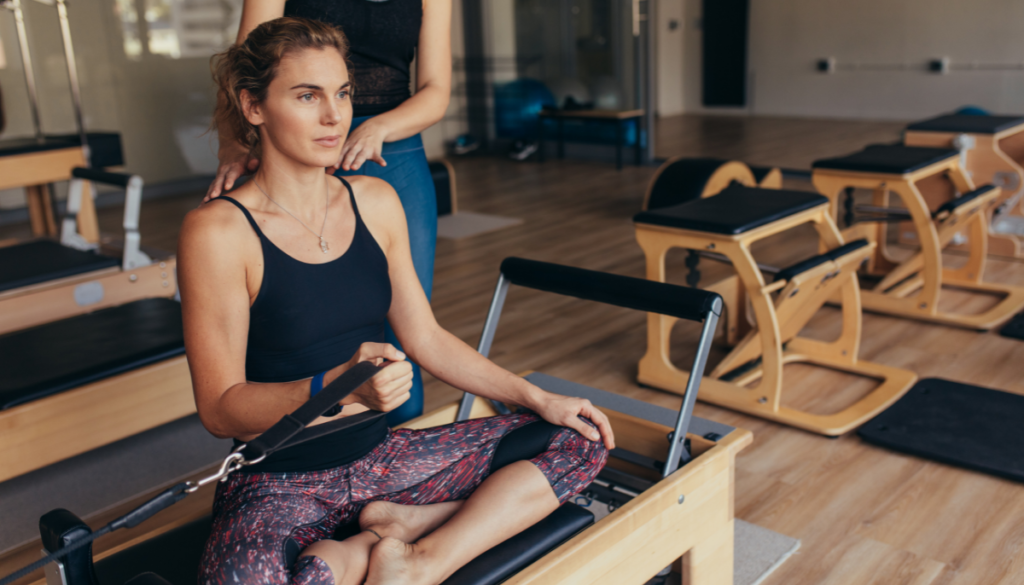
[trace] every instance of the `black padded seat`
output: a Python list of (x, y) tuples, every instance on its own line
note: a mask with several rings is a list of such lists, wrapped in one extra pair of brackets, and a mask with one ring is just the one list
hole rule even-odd
[(69, 318), (0, 336), (0, 410), (6, 409), (183, 354), (184, 346), (180, 304), (166, 297), (140, 300), (123, 305)]
[(557, 509), (547, 517), (528, 529), (487, 551), (457, 571), (441, 585), (494, 585), (500, 583), (525, 568), (544, 555), (589, 526), (595, 521), (592, 513), (568, 502)]
[(38, 240), (0, 248), (0, 292), (10, 290), (119, 266), (121, 260), (93, 252), (73, 249), (51, 240)]
[(944, 115), (914, 123), (908, 126), (907, 130), (915, 131), (983, 134), (995, 134), (1024, 124), (1024, 116), (983, 116), (951, 114)]
[(657, 225), (697, 231), (731, 235), (738, 235), (809, 209), (828, 204), (828, 199), (815, 193), (747, 187), (734, 183), (719, 193), (719, 194), (656, 210), (642, 212), (633, 217), (636, 223)]
[[(81, 137), (77, 134), (48, 135), (39, 140), (35, 138), (17, 138), (0, 141), (0, 157), (17, 155), (76, 147), (81, 145)], [(124, 165), (120, 136), (118, 133), (98, 132), (89, 132), (86, 136), (90, 149), (91, 157), (91, 164), (93, 168), (101, 168)]]
[(984, 186), (964, 194), (945, 203), (933, 212), (933, 218), (945, 212), (951, 213), (961, 206), (972, 201), (996, 188), (991, 185), (984, 185)]
[(959, 155), (957, 150), (948, 149), (876, 144), (868, 146), (861, 151), (846, 156), (815, 161), (811, 166), (816, 169), (841, 170), (861, 172), (904, 175)]
[[(96, 562), (95, 570), (100, 585), (121, 585), (136, 575), (147, 572), (155, 573), (172, 585), (194, 585), (198, 577), (200, 558), (211, 529), (212, 519), (207, 516), (148, 540)], [(591, 512), (573, 504), (564, 504), (549, 516), (523, 532), (485, 552), (445, 580), (443, 585), (493, 585), (503, 581), (592, 524), (595, 520)], [(137, 584), (157, 584), (161, 581), (141, 581)]]
[(774, 281), (779, 281), (790, 280), (796, 276), (827, 262), (831, 261), (835, 261), (845, 255), (868, 245), (867, 239), (858, 239), (838, 247), (825, 253), (817, 255), (792, 265), (781, 270), (775, 275)]

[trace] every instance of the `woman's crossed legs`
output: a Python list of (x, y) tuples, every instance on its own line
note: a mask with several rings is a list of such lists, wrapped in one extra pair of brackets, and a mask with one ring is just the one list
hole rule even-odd
[[(203, 557), (200, 583), (215, 585), (230, 583), (320, 584), (437, 583), (486, 550), (539, 521), (593, 480), (608, 456), (602, 443), (589, 441), (570, 429), (551, 425), (530, 414), (515, 414), (463, 422), (431, 429), (395, 431), (366, 457), (337, 469), (307, 473), (235, 475), (218, 490), (213, 531)], [(341, 542), (329, 540), (335, 529), (359, 517), (362, 532)]]

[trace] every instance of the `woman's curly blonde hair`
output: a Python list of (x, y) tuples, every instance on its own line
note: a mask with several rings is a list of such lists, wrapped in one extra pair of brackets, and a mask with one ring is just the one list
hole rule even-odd
[(333, 48), (339, 51), (347, 66), (348, 44), (347, 39), (341, 30), (329, 24), (305, 18), (283, 17), (262, 23), (249, 33), (244, 42), (234, 45), (226, 51), (213, 56), (211, 66), (214, 80), (218, 87), (218, 98), (213, 123), (223, 134), (236, 140), (256, 158), (260, 157), (260, 131), (245, 118), (242, 100), (242, 91), (247, 90), (256, 103), (261, 103), (266, 97), (268, 87), (276, 75), (277, 67), (284, 56), (291, 52), (312, 48), (318, 49)]

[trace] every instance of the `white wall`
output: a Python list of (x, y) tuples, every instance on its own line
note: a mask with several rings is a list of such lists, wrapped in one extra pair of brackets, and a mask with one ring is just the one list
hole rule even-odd
[[(751, 0), (749, 61), (751, 100), (745, 112), (766, 115), (879, 119), (917, 119), (971, 104), (997, 112), (1024, 113), (1024, 71), (967, 71), (955, 69), (972, 62), (1024, 67), (1024, 2), (1019, 0)], [(699, 28), (701, 0), (685, 0), (685, 110), (692, 112), (705, 111), (701, 104), (701, 32)], [(925, 72), (927, 61), (947, 55), (955, 68), (948, 76)], [(840, 70), (829, 76), (814, 71), (816, 59), (835, 56)], [(907, 68), (886, 71), (850, 70), (855, 64), (870, 67)]]
[[(655, 63), (657, 79), (656, 110), (658, 115), (663, 116), (677, 115), (684, 112), (684, 31), (687, 27), (684, 16), (684, 0), (657, 0), (656, 51)], [(677, 27), (672, 28), (673, 21)]]

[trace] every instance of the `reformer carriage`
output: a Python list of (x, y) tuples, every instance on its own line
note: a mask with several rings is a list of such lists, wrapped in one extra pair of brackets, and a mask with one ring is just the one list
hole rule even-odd
[[(614, 510), (596, 522), (587, 506), (565, 505), (540, 523), (481, 556), (445, 581), (450, 584), (513, 583), (642, 583), (672, 564), (693, 584), (732, 584), (734, 462), (736, 454), (752, 440), (749, 432), (691, 416), (700, 377), (695, 377), (677, 412), (536, 372), (527, 374), (528, 380), (551, 392), (588, 398), (610, 417), (619, 444), (608, 466), (577, 502)], [(696, 321), (703, 325), (692, 370), (702, 371), (722, 306), (721, 298), (715, 293), (510, 257), (504, 263), (478, 349), (486, 356), (491, 346), (510, 284)], [(88, 546), (74, 552), (48, 572), (52, 584), (85, 585), (123, 583), (184, 583), (195, 578), (200, 546), (210, 528), (208, 517), (171, 530), (153, 529), (160, 535), (139, 536), (134, 546), (94, 561)], [(68, 511), (54, 511), (44, 517), (41, 526), (45, 546), (51, 553), (89, 536), (90, 529)], [(505, 408), (466, 394), (462, 400), (410, 422), (407, 427), (424, 427), (493, 414)]]

